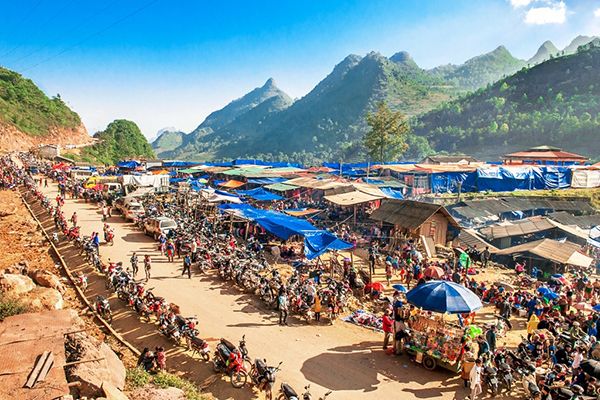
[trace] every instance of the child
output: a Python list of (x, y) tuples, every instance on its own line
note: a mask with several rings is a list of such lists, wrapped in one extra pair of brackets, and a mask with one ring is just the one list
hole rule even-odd
[(321, 303), (321, 299), (318, 293), (315, 295), (314, 302), (314, 306), (313, 306), (315, 314), (315, 319), (318, 323), (320, 320), (320, 315), (322, 306)]
[(385, 266), (386, 278), (388, 286), (392, 285), (391, 284), (392, 274), (392, 266), (391, 262), (387, 261), (386, 260)]

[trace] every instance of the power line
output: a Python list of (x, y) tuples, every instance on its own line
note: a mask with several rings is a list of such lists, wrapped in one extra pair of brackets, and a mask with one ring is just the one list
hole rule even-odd
[[(25, 22), (32, 16), (34, 11), (39, 7), (43, 0), (38, 0), (26, 13), (26, 14), (17, 25), (18, 26), (24, 25)], [(6, 52), (4, 54), (0, 55), (0, 58), (3, 58), (15, 51), (15, 50), (21, 46), (22, 45), (18, 44), (10, 49)]]
[(80, 41), (64, 49), (58, 53), (43, 60), (26, 68), (20, 71), (23, 72), (30, 70), (38, 66), (54, 59), (66, 53), (74, 48), (107, 31), (122, 22), (136, 15), (160, 0), (152, 0), (147, 3), (141, 7), (128, 14), (117, 20), (105, 27), (89, 35)]
[[(91, 20), (116, 4), (120, 0), (114, 0), (104, 7), (85, 18), (72, 28), (66, 33), (67, 35), (73, 33), (86, 24)], [(16, 63), (23, 60), (28, 58), (33, 55), (38, 53), (49, 45), (57, 40), (61, 36), (59, 35), (45, 42), (40, 48), (32, 50), (32, 51), (12, 61), (12, 63)], [(45, 23), (49, 22), (61, 13), (65, 9), (77, 0), (71, 0), (52, 17)]]

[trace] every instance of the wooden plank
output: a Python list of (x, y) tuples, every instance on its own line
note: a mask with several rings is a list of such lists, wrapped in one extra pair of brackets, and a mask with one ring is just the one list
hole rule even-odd
[(39, 373), (41, 370), (45, 361), (51, 353), (48, 351), (44, 351), (40, 357), (37, 360), (34, 366), (34, 367), (28, 377), (28, 379), (25, 385), (25, 387), (30, 388), (32, 388), (35, 384), (37, 380)]
[(38, 376), (37, 381), (37, 382), (44, 381), (47, 375), (54, 363), (54, 357), (52, 352), (50, 352)]

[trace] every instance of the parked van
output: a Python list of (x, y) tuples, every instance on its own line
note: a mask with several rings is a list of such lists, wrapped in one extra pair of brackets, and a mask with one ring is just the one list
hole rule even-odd
[(146, 220), (144, 224), (144, 233), (147, 235), (153, 236), (156, 241), (162, 232), (165, 234), (172, 229), (177, 229), (177, 223), (173, 219), (165, 217), (154, 217)]
[(124, 206), (123, 211), (123, 215), (126, 220), (129, 220), (134, 221), (145, 214), (145, 212), (144, 208), (142, 204), (138, 202), (129, 202)]

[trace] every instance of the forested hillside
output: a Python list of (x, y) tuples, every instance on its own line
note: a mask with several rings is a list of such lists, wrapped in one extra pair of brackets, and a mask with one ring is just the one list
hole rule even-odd
[(425, 114), (414, 121), (413, 126), (416, 135), (426, 138), (435, 151), (464, 152), (490, 157), (497, 156), (513, 149), (545, 144), (557, 146), (596, 158), (600, 151), (600, 47), (590, 47), (572, 55), (554, 58), (532, 68), (523, 70), (484, 89), (479, 90), (463, 98), (444, 104), (438, 109)]

